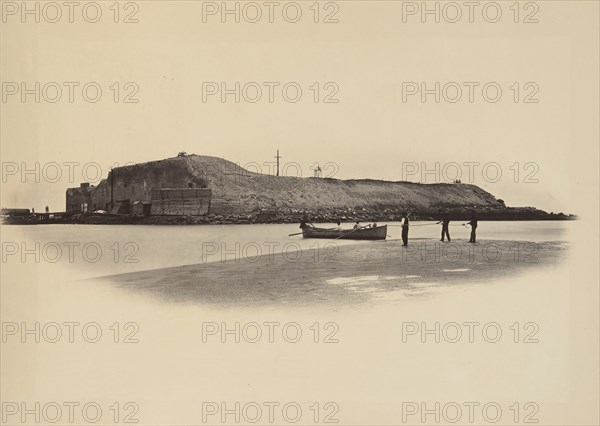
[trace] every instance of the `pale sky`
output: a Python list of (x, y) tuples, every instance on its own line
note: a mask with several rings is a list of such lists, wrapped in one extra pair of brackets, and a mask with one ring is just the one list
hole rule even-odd
[[(492, 25), (475, 13), (475, 23), (421, 22), (419, 17), (409, 16), (403, 24), (401, 2), (338, 2), (337, 23), (314, 23), (311, 2), (300, 2), (304, 14), (297, 24), (288, 23), (276, 11), (273, 24), (265, 18), (257, 23), (221, 21), (219, 15), (202, 20), (202, 2), (138, 2), (137, 23), (114, 23), (110, 2), (104, 3), (102, 19), (96, 24), (87, 23), (75, 12), (73, 23), (21, 22), (20, 15), (6, 15), (0, 27), (3, 93), (0, 138), (4, 170), (1, 206), (64, 210), (65, 189), (85, 180), (78, 165), (72, 182), (68, 181), (68, 167), (62, 166), (63, 177), (56, 182), (21, 183), (20, 175), (6, 175), (7, 162), (34, 168), (35, 163), (98, 163), (105, 178), (110, 165), (174, 157), (179, 151), (221, 157), (241, 164), (270, 162), (279, 148), (283, 164), (294, 162), (302, 167), (302, 176), (310, 176), (313, 163), (338, 167), (334, 177), (422, 181), (421, 175), (402, 176), (407, 162), (432, 169), (454, 163), (462, 165), (462, 182), (469, 182), (467, 162), (478, 163), (472, 182), (513, 206), (533, 206), (549, 211), (583, 214), (590, 200), (580, 194), (598, 194), (598, 2), (539, 2), (538, 23), (515, 23), (505, 1), (502, 20)], [(427, 83), (427, 87), (455, 82), (465, 90), (460, 101), (435, 103), (431, 94), (423, 104), (418, 94), (403, 101), (403, 82)], [(259, 101), (235, 103), (231, 94), (222, 104), (219, 94), (202, 99), (205, 82), (227, 83), (228, 87), (255, 82), (264, 89)], [(32, 94), (22, 104), (19, 93), (8, 96), (6, 82), (26, 82), (31, 89), (36, 81), (42, 86), (54, 81), (65, 89), (57, 103), (35, 102)], [(80, 87), (89, 82), (95, 82), (104, 90), (97, 104), (84, 101)], [(280, 88), (291, 81), (302, 87), (302, 95), (297, 103), (285, 102)], [(490, 81), (503, 89), (498, 103), (485, 102), (480, 88)], [(482, 167), (489, 163), (499, 166), (503, 177), (494, 183), (483, 178)], [(138, 103), (122, 103), (128, 81), (136, 83)], [(66, 82), (78, 82), (73, 103), (69, 103)], [(479, 83), (470, 104), (465, 82)], [(265, 82), (278, 82), (270, 104)], [(335, 87), (337, 103), (321, 102)], [(535, 86), (537, 103), (522, 102)], [(428, 175), (428, 183), (444, 179), (441, 173)], [(119, 103), (113, 101), (115, 82), (119, 82)], [(319, 88), (319, 103), (314, 103), (315, 81)], [(519, 86), (519, 102), (514, 102), (515, 88)], [(320, 20), (333, 10), (321, 10)], [(46, 96), (55, 96), (50, 85)], [(248, 97), (255, 96), (249, 85)]]

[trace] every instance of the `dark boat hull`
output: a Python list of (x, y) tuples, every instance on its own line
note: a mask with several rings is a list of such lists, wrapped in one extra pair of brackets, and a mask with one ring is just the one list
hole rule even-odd
[(387, 225), (379, 226), (375, 228), (366, 228), (355, 231), (353, 230), (336, 230), (321, 228), (304, 228), (302, 232), (304, 238), (342, 239), (363, 240), (385, 240), (387, 235)]

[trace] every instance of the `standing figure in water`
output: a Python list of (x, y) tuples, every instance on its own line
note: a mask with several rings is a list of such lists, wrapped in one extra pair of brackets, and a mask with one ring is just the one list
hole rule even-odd
[(471, 233), (469, 243), (476, 243), (476, 231), (478, 224), (478, 219), (476, 214), (475, 211), (471, 211), (471, 217), (470, 222), (466, 223), (471, 226)]
[(437, 224), (442, 224), (441, 239), (440, 241), (444, 242), (444, 239), (445, 235), (450, 243), (451, 239), (449, 233), (449, 226), (450, 220), (448, 214), (446, 214), (448, 213), (444, 214), (441, 221), (437, 222)]
[(402, 232), (401, 237), (402, 235), (403, 246), (407, 246), (408, 244), (409, 223), (409, 217), (408, 213), (403, 213), (402, 216), (402, 222), (401, 226), (402, 228)]

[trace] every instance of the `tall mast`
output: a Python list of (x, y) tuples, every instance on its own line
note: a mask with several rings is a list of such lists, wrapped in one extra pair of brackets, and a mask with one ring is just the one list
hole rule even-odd
[(276, 176), (279, 176), (280, 163), (279, 162), (280, 158), (281, 158), (279, 154), (279, 150), (277, 150), (277, 155), (275, 157), (277, 161), (277, 165)]

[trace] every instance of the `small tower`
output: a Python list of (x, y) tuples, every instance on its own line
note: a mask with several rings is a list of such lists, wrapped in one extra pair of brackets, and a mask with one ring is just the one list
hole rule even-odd
[(317, 178), (321, 178), (322, 176), (322, 169), (321, 169), (319, 164), (317, 162), (316, 168), (314, 168), (314, 177)]

